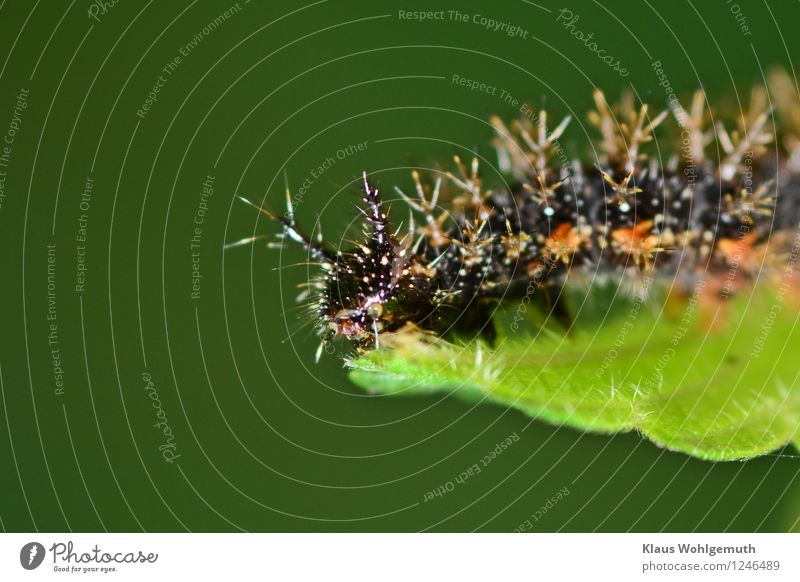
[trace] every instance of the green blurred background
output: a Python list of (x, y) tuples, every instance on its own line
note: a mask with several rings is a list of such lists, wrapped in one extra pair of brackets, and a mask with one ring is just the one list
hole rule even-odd
[[(294, 307), (295, 287), (310, 274), (300, 251), (268, 251), (261, 243), (223, 252), (223, 243), (276, 230), (253, 209), (234, 199), (237, 192), (276, 208), (282, 204), (284, 171), (296, 189), (306, 184), (296, 213), (309, 231), (318, 217), (335, 245), (353, 220), (357, 176), (365, 168), (382, 187), (409, 186), (409, 166), (447, 166), (452, 155), (476, 151), (493, 162), (488, 116), (517, 117), (520, 108), (501, 98), (501, 92), (575, 119), (563, 142), (572, 153), (588, 152), (595, 132), (584, 121), (595, 85), (612, 97), (628, 86), (659, 108), (668, 99), (651, 65), (659, 60), (680, 97), (701, 86), (712, 96), (746, 100), (750, 87), (775, 63), (791, 68), (800, 48), (793, 27), (800, 15), (797, 3), (733, 2), (438, 2), (119, 2), (115, 3), (4, 1), (0, 7), (0, 134), (17, 127), (7, 164), (0, 219), (2, 266), (0, 372), (0, 525), (5, 531), (63, 531), (472, 531), (788, 531), (800, 517), (800, 462), (792, 448), (745, 463), (712, 464), (660, 450), (636, 435), (600, 436), (549, 426), (496, 406), (470, 406), (448, 397), (402, 399), (368, 396), (349, 383), (337, 355), (314, 364), (315, 339)], [(579, 16), (576, 26), (630, 72), (620, 77), (556, 20), (562, 7)], [(459, 484), (455, 478), (514, 433), (520, 438), (478, 474)], [(445, 10), (445, 20), (418, 22), (402, 19), (400, 11)], [(520, 27), (515, 37), (475, 23), (475, 14)], [(495, 95), (453, 84), (453, 74), (498, 88)], [(536, 520), (533, 514), (565, 488), (569, 493)], [(88, 206), (81, 201), (88, 177), (93, 181)], [(193, 297), (193, 268), (201, 274), (198, 297)], [(158, 83), (157, 101), (137, 115)], [(426, 501), (426, 493), (441, 487), (452, 490)], [(25, 110), (16, 104), (22, 89), (28, 90)], [(78, 290), (80, 264), (86, 267), (84, 289)], [(169, 442), (157, 424), (168, 425), (174, 437)], [(450, 9), (467, 15), (467, 23), (450, 17)], [(64, 390), (57, 388), (55, 363), (60, 367)], [(336, 153), (363, 142), (362, 151)]]

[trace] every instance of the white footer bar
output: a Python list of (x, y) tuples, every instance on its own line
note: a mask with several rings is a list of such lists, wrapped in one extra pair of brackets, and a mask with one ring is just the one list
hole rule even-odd
[(305, 581), (392, 581), (413, 582), (430, 580), (495, 581), (584, 579), (624, 581), (631, 580), (800, 580), (800, 536), (793, 534), (39, 534), (0, 534), (0, 580), (199, 580), (203, 579)]

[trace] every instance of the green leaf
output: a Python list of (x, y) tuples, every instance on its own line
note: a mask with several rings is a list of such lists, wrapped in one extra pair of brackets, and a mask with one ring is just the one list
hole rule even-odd
[(470, 402), (493, 402), (512, 407), (544, 421), (588, 431), (607, 433), (637, 430), (658, 445), (709, 460), (748, 459), (800, 440), (800, 325), (795, 290), (778, 281), (719, 301), (719, 290), (712, 293), (708, 284), (682, 296), (654, 283), (645, 293), (640, 285), (570, 284), (559, 300), (568, 313), (575, 314), (569, 332), (531, 300), (505, 306), (495, 319), (499, 337), (491, 348), (483, 340), (447, 341), (414, 330), (382, 335), (382, 347), (348, 361), (352, 381), (371, 392), (404, 395), (446, 392)]

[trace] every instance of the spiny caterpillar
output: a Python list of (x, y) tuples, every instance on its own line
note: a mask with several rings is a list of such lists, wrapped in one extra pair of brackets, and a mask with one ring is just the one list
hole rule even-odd
[(335, 338), (350, 339), (359, 350), (380, 346), (380, 334), (411, 328), (441, 335), (481, 333), (490, 342), (494, 335), (492, 312), (500, 301), (522, 297), (533, 289), (556, 317), (568, 322), (571, 315), (557, 300), (561, 286), (599, 277), (640, 280), (646, 277), (669, 278), (671, 287), (689, 294), (700, 278), (704, 296), (716, 302), (750, 287), (757, 278), (775, 276), (784, 268), (800, 215), (800, 100), (788, 75), (774, 71), (767, 87), (754, 88), (748, 109), (739, 116), (737, 130), (728, 132), (720, 121), (713, 123), (704, 92), (696, 92), (688, 111), (676, 102), (670, 103), (678, 146), (665, 164), (649, 155), (645, 147), (668, 116), (667, 110), (651, 118), (646, 104), (637, 108), (630, 93), (611, 107), (599, 90), (594, 93), (596, 108), (587, 118), (599, 131), (597, 165), (567, 160), (558, 141), (568, 127), (569, 116), (550, 131), (546, 112), (514, 122), (509, 129), (498, 117), (490, 119), (496, 134), (493, 144), (508, 185), (486, 189), (481, 179), (476, 156), (468, 167), (456, 156), (455, 170), (428, 183), (414, 170), (414, 194), (395, 189), (413, 211), (407, 233), (402, 237), (393, 229), (380, 191), (362, 174), (364, 241), (348, 251), (334, 251), (305, 235), (297, 226), (287, 187), (287, 212), (282, 216), (263, 211), (283, 224), (282, 238), (301, 244), (323, 272), (304, 294), (317, 319), (322, 348)]

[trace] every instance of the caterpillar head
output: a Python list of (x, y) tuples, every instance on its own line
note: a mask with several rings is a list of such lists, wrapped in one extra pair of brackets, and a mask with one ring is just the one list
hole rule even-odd
[(318, 313), (321, 319), (323, 338), (341, 337), (351, 340), (358, 346), (378, 345), (378, 335), (385, 331), (395, 331), (409, 322), (419, 325), (430, 317), (436, 306), (430, 280), (436, 272), (424, 264), (424, 259), (413, 253), (405, 241), (399, 241), (389, 230), (388, 218), (381, 202), (378, 189), (372, 187), (363, 174), (363, 207), (365, 241), (349, 253), (341, 253), (323, 265), (326, 273), (318, 304)]
[(351, 341), (358, 347), (377, 346), (379, 333), (397, 330), (410, 322), (419, 327), (432, 328), (433, 313), (439, 302), (432, 281), (437, 272), (424, 257), (413, 252), (406, 239), (398, 240), (389, 230), (389, 220), (381, 201), (379, 191), (370, 185), (364, 172), (362, 179), (364, 207), (360, 209), (364, 219), (364, 242), (348, 252), (332, 252), (319, 240), (311, 240), (296, 225), (290, 196), (287, 190), (287, 213), (281, 216), (262, 209), (267, 215), (283, 225), (282, 239), (299, 243), (322, 268), (325, 274), (314, 282), (313, 288), (318, 292), (317, 301), (312, 305), (323, 347), (339, 336)]

